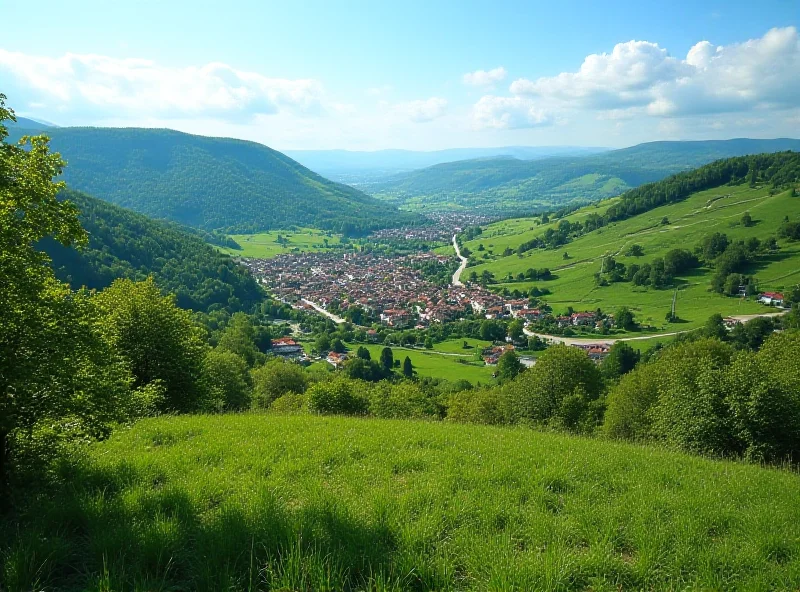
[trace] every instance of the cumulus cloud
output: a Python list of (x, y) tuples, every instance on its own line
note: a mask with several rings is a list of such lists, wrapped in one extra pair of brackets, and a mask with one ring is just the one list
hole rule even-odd
[(503, 81), (506, 77), (507, 73), (504, 67), (501, 66), (488, 71), (480, 70), (464, 74), (462, 78), (464, 84), (472, 86), (485, 87), (490, 87), (499, 82)]
[(616, 45), (611, 53), (588, 55), (577, 72), (567, 72), (534, 80), (520, 79), (513, 82), (509, 90), (517, 96), (534, 97), (564, 106), (608, 111), (630, 109), (660, 117), (732, 112), (759, 109), (780, 109), (794, 107), (800, 103), (800, 41), (796, 27), (774, 28), (760, 38), (728, 46), (717, 46), (703, 40), (690, 49), (685, 59), (675, 58), (657, 44), (645, 41), (632, 41)]
[(204, 117), (249, 118), (257, 114), (270, 114), (285, 110), (307, 114), (320, 110), (323, 93), (322, 85), (317, 80), (270, 78), (257, 73), (241, 71), (219, 62), (180, 68), (163, 66), (148, 60), (115, 58), (91, 54), (68, 54), (55, 58), (35, 56), (0, 49), (0, 70), (14, 91), (30, 103), (40, 103), (60, 112), (89, 112), (95, 115), (113, 114), (146, 115), (157, 117)]
[(543, 110), (536, 107), (535, 103), (530, 99), (518, 96), (512, 97), (505, 97), (490, 95), (485, 95), (473, 106), (472, 116), (475, 129), (515, 129), (539, 127), (549, 125), (553, 122), (551, 116)]
[(444, 98), (436, 97), (432, 97), (425, 100), (415, 100), (396, 104), (390, 108), (393, 113), (416, 123), (424, 123), (432, 121), (441, 117), (446, 113), (448, 102)]

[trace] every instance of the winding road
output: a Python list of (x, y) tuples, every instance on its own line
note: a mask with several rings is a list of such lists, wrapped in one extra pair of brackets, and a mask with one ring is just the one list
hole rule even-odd
[(318, 312), (334, 321), (335, 323), (340, 324), (344, 323), (346, 320), (329, 312), (314, 302), (303, 298), (302, 301), (307, 304), (313, 308)]
[(463, 286), (463, 284), (460, 280), (460, 276), (467, 266), (468, 260), (466, 257), (462, 256), (459, 246), (456, 239), (455, 233), (452, 238), (452, 242), (457, 256), (461, 261), (461, 263), (459, 267), (453, 275), (452, 280), (452, 286)]

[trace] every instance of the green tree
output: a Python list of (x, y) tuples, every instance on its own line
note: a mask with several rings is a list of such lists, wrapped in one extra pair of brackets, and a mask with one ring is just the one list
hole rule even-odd
[(498, 378), (503, 381), (507, 381), (516, 377), (522, 371), (522, 365), (517, 354), (514, 350), (508, 350), (499, 357), (497, 364), (497, 370)]
[(295, 393), (300, 394), (306, 391), (308, 383), (308, 377), (302, 367), (297, 364), (281, 359), (273, 359), (262, 366), (251, 371), (251, 380), (253, 387), (253, 396), (254, 404), (261, 408), (268, 408), (273, 401), (287, 393)]
[(331, 350), (331, 343), (330, 339), (327, 334), (321, 334), (316, 338), (314, 348), (319, 354), (325, 354)]
[(601, 371), (606, 378), (615, 379), (619, 378), (634, 369), (639, 360), (639, 352), (635, 350), (625, 342), (616, 342), (610, 349), (608, 354), (601, 364)]
[(343, 353), (347, 350), (344, 344), (340, 338), (336, 338), (332, 343), (331, 347), (335, 353)]
[(633, 312), (627, 307), (621, 307), (616, 313), (614, 319), (615, 327), (630, 331), (636, 330), (637, 326)]
[(324, 414), (362, 415), (368, 410), (368, 402), (364, 396), (354, 388), (355, 382), (348, 379), (340, 378), (327, 382), (319, 382), (311, 386), (307, 392), (309, 410), (316, 413)]
[(379, 363), (374, 361), (356, 357), (349, 361), (345, 366), (345, 372), (349, 378), (371, 382), (377, 382), (385, 377), (383, 369)]
[(371, 360), (371, 356), (369, 350), (365, 347), (360, 345), (355, 355), (359, 358), (367, 361)]
[(126, 406), (129, 376), (124, 366), (97, 329), (94, 302), (83, 293), (75, 294), (54, 278), (47, 256), (35, 248), (43, 238), (51, 237), (65, 245), (85, 243), (86, 239), (78, 221), (76, 209), (70, 202), (55, 199), (64, 184), (52, 182), (64, 165), (59, 155), (50, 153), (46, 137), (24, 139), (17, 145), (6, 144), (7, 131), (3, 122), (13, 118), (13, 112), (5, 107), (5, 96), (0, 93), (0, 507), (8, 505), (7, 478), (15, 447), (20, 439), (42, 427), (63, 433), (76, 432), (95, 437), (104, 435)]
[(217, 347), (223, 350), (232, 352), (240, 356), (252, 367), (260, 356), (260, 352), (256, 346), (255, 338), (256, 334), (250, 319), (246, 314), (240, 312), (234, 314), (221, 334)]
[(718, 312), (709, 317), (704, 326), (702, 332), (705, 337), (714, 338), (721, 340), (727, 339), (728, 333), (724, 323), (724, 319)]
[(134, 282), (125, 279), (117, 280), (109, 287), (97, 295), (96, 299), (102, 313), (101, 328), (105, 336), (126, 362), (134, 378), (134, 387), (141, 387), (158, 380), (165, 388), (164, 411), (190, 411), (196, 409), (202, 395), (201, 373), (207, 348), (203, 338), (203, 332), (192, 320), (189, 312), (177, 307), (173, 296), (163, 296), (151, 277), (143, 282)]
[(406, 356), (403, 363), (403, 375), (407, 378), (413, 378), (413, 372), (414, 374), (412, 362), (408, 356)]
[(627, 250), (625, 254), (630, 257), (640, 257), (644, 255), (644, 250), (642, 246), (638, 244), (632, 244)]
[(252, 384), (247, 364), (244, 358), (232, 352), (216, 348), (207, 353), (203, 365), (203, 377), (206, 389), (202, 408), (207, 411), (238, 411), (246, 409), (250, 406)]
[(745, 212), (742, 217), (741, 220), (741, 224), (745, 227), (749, 227), (753, 226), (754, 223), (751, 215), (749, 212)]
[(508, 326), (507, 330), (507, 334), (512, 340), (517, 341), (521, 339), (524, 333), (524, 322), (520, 319), (514, 319)]
[(386, 375), (390, 375), (393, 369), (394, 365), (394, 361), (392, 349), (388, 347), (384, 347), (381, 352), (380, 359), (380, 363)]

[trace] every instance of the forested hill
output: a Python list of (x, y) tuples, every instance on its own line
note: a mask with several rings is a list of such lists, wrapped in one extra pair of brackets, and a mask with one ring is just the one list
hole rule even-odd
[(398, 212), (395, 208), (350, 187), (332, 182), (314, 173), (281, 153), (256, 143), (232, 139), (201, 137), (164, 129), (104, 128), (48, 128), (52, 149), (61, 153), (68, 164), (63, 176), (70, 187), (150, 216), (165, 219), (208, 230), (221, 229), (243, 233), (293, 225), (310, 225), (351, 234), (416, 220), (411, 215)]
[(451, 204), (515, 211), (520, 205), (549, 207), (596, 200), (617, 195), (635, 187), (660, 180), (670, 175), (695, 168), (719, 159), (749, 154), (800, 149), (800, 140), (790, 139), (759, 140), (747, 139), (718, 141), (654, 142), (595, 155), (551, 158), (536, 160), (520, 160), (512, 158), (498, 158), (448, 163), (394, 176), (370, 190), (375, 195), (399, 205), (410, 202), (431, 206)]
[(142, 215), (75, 191), (66, 191), (61, 195), (76, 205), (80, 211), (80, 222), (89, 235), (88, 247), (79, 252), (74, 248), (67, 248), (54, 241), (46, 240), (43, 246), (52, 259), (57, 276), (75, 287), (104, 288), (117, 278), (141, 280), (151, 275), (164, 291), (176, 294), (180, 307), (206, 312), (222, 306), (232, 312), (247, 308), (261, 298), (261, 292), (252, 276), (228, 256), (220, 253), (200, 238), (171, 223), (152, 220)]

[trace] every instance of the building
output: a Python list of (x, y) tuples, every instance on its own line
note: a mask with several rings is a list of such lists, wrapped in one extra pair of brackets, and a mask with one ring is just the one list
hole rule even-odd
[(571, 322), (573, 326), (585, 326), (594, 325), (596, 317), (595, 313), (583, 312), (577, 312), (570, 315)]
[(574, 344), (573, 346), (585, 351), (589, 357), (597, 363), (601, 362), (608, 354), (611, 346), (606, 343), (598, 343), (594, 344)]
[(496, 365), (502, 355), (508, 351), (512, 351), (516, 348), (511, 344), (503, 346), (494, 346), (486, 348), (482, 352), (482, 358), (487, 365)]
[(348, 358), (346, 354), (342, 353), (342, 354), (335, 352), (331, 352), (326, 356), (326, 361), (337, 369), (341, 367)]
[(296, 342), (291, 338), (287, 337), (272, 340), (271, 352), (275, 355), (287, 358), (299, 358), (304, 355), (304, 351), (301, 345)]
[(763, 303), (767, 305), (782, 306), (784, 299), (783, 293), (767, 292), (760, 294), (758, 301)]

